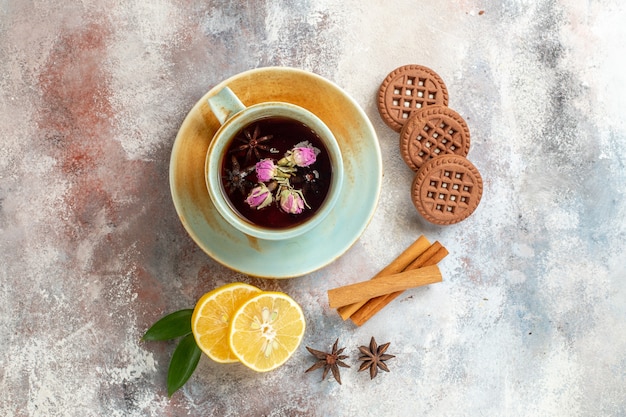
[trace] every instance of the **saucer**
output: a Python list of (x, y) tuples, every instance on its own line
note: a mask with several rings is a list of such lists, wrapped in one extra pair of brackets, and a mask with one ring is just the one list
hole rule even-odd
[[(170, 188), (176, 211), (186, 231), (201, 249), (218, 262), (234, 270), (251, 276), (267, 278), (288, 278), (306, 275), (331, 263), (345, 253), (359, 238), (371, 219), (378, 203), (382, 181), (382, 160), (377, 137), (371, 122), (355, 101), (336, 85), (320, 76), (298, 69), (279, 67), (268, 67), (247, 71), (234, 76), (215, 86), (196, 103), (183, 121), (174, 143), (170, 161)], [(230, 87), (246, 106), (266, 101), (285, 101), (304, 107), (318, 116), (333, 132), (341, 149), (345, 171), (342, 192), (332, 212), (316, 227), (304, 235), (281, 241), (260, 240), (246, 235), (234, 228), (221, 217), (212, 203), (205, 185), (204, 172), (205, 158), (209, 143), (220, 125), (210, 109), (206, 100), (226, 86)]]

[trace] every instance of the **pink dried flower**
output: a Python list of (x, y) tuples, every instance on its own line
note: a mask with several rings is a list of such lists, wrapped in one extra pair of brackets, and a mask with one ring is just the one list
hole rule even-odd
[(304, 141), (295, 145), (291, 150), (287, 151), (284, 157), (278, 163), (279, 166), (287, 166), (294, 167), (292, 166), (306, 167), (316, 162), (317, 155), (320, 153), (320, 150), (311, 145), (308, 141)]
[(262, 183), (257, 186), (253, 188), (248, 196), (245, 201), (251, 208), (261, 209), (267, 206), (272, 203), (273, 199), (271, 192), (265, 184)]
[(280, 205), (281, 209), (287, 213), (294, 214), (300, 214), (303, 210), (306, 203), (302, 195), (301, 191), (295, 190), (291, 188), (284, 188), (280, 193)]
[(316, 162), (316, 158), (320, 151), (320, 150), (314, 147), (307, 141), (296, 144), (292, 150), (291, 154), (294, 164), (301, 167), (305, 167), (310, 165)]
[(258, 162), (257, 162), (255, 167), (256, 171), (257, 179), (262, 182), (268, 182), (275, 177), (277, 168), (273, 160), (269, 159), (264, 159)]
[(292, 154), (295, 165), (302, 167), (308, 166), (312, 164), (316, 161), (316, 155), (312, 148), (304, 147), (299, 148), (295, 148), (292, 152)]

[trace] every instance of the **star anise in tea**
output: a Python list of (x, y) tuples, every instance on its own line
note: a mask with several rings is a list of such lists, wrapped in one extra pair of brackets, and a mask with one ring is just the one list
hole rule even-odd
[(350, 366), (343, 362), (343, 359), (348, 358), (348, 355), (342, 355), (345, 348), (338, 349), (338, 338), (332, 346), (332, 351), (329, 353), (324, 352), (307, 347), (305, 348), (318, 360), (315, 364), (305, 371), (306, 372), (312, 371), (323, 367), (322, 381), (325, 380), (329, 370), (331, 371), (333, 376), (340, 385), (341, 381), (339, 367), (349, 368)]
[(261, 159), (260, 149), (261, 150), (269, 152), (271, 148), (261, 143), (268, 141), (273, 138), (273, 135), (260, 136), (260, 126), (257, 124), (251, 134), (251, 129), (245, 129), (243, 137), (240, 136), (235, 138), (235, 139), (243, 144), (231, 150), (231, 152), (235, 152), (246, 151), (245, 163), (249, 163), (254, 153), (258, 161)]
[(254, 165), (247, 168), (242, 169), (234, 154), (231, 158), (231, 165), (230, 169), (226, 169), (224, 177), (224, 185), (228, 194), (231, 195), (238, 191), (245, 196), (246, 194), (246, 189), (252, 187), (254, 184), (246, 178), (254, 169)]
[(394, 355), (386, 354), (385, 353), (390, 344), (389, 342), (382, 345), (378, 346), (374, 338), (372, 336), (369, 346), (360, 346), (359, 349), (361, 353), (359, 360), (363, 361), (358, 371), (362, 371), (369, 368), (371, 380), (378, 375), (378, 369), (382, 369), (383, 371), (390, 372), (385, 362), (386, 361), (395, 357)]

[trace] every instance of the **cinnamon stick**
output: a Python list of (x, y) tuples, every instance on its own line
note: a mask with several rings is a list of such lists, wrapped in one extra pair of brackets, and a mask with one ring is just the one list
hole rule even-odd
[(409, 270), (395, 274), (389, 275), (373, 280), (369, 280), (329, 290), (328, 291), (329, 307), (334, 308), (346, 305), (399, 291), (401, 292), (407, 289), (429, 284), (437, 282), (441, 282), (442, 278), (440, 270), (435, 264), (431, 266)]
[[(430, 247), (430, 243), (427, 238), (422, 235), (393, 261), (386, 267), (376, 274), (372, 279), (376, 279), (384, 276), (398, 273), (403, 271)], [(343, 306), (337, 309), (338, 312), (344, 321), (347, 319), (364, 305), (368, 301), (363, 299), (363, 301), (349, 305)]]
[[(404, 291), (400, 290), (395, 292), (373, 298), (368, 301), (357, 311), (349, 318), (359, 327), (393, 300), (399, 296)], [(439, 242), (435, 242), (432, 246), (410, 265), (407, 269), (415, 267), (422, 268), (435, 265), (447, 256), (448, 252), (446, 248), (442, 246)]]
[(410, 264), (408, 265), (406, 269), (412, 269), (419, 268), (424, 266), (433, 265), (433, 264), (430, 260), (437, 252), (444, 248), (439, 241), (435, 241), (430, 247), (419, 256)]

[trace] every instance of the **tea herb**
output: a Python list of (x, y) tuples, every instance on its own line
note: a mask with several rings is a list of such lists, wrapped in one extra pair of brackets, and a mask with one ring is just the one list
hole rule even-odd
[(225, 187), (228, 193), (233, 194), (237, 191), (241, 193), (241, 195), (246, 195), (246, 189), (251, 187), (255, 184), (246, 178), (255, 169), (254, 165), (246, 168), (242, 169), (234, 154), (231, 158), (231, 168), (226, 170), (225, 174), (223, 177)]
[(304, 195), (311, 194), (318, 194), (322, 191), (323, 183), (317, 170), (312, 170), (307, 168), (307, 170), (303, 171), (301, 175), (295, 175), (291, 181), (294, 186), (300, 186)]
[(243, 137), (239, 136), (235, 138), (238, 141), (244, 143), (229, 152), (234, 153), (242, 151), (246, 151), (245, 163), (250, 162), (254, 153), (258, 161), (261, 157), (259, 150), (270, 152), (270, 148), (262, 143), (271, 140), (274, 135), (267, 135), (260, 137), (260, 127), (258, 123), (251, 134), (249, 129), (244, 129), (243, 133)]
[[(283, 158), (277, 161), (267, 158), (255, 163), (256, 176), (259, 183), (248, 195), (245, 201), (251, 208), (261, 209), (268, 206), (275, 200), (283, 212), (290, 214), (301, 214), (305, 207), (311, 209), (305, 199), (302, 189), (295, 189), (291, 182), (296, 177), (299, 168), (305, 168), (315, 163), (320, 150), (311, 145), (307, 140), (296, 144), (293, 148), (286, 152)], [(276, 189), (275, 196), (270, 192)], [(266, 183), (272, 186), (270, 188)]]

